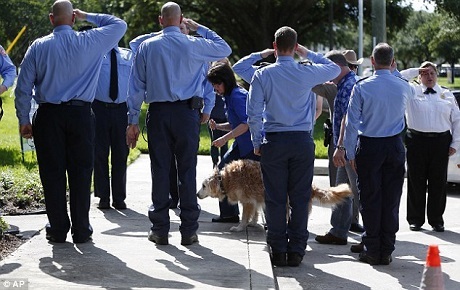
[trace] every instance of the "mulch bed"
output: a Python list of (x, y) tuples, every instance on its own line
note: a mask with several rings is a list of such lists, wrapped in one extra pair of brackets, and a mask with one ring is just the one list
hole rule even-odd
[(13, 252), (27, 240), (25, 240), (20, 238), (15, 235), (8, 234), (4, 234), (1, 240), (0, 241), (0, 260), (2, 260), (7, 257), (7, 256)]

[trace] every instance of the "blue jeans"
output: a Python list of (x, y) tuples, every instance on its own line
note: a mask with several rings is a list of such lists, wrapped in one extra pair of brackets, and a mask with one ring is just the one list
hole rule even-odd
[[(353, 216), (353, 195), (345, 199), (342, 203), (335, 206), (332, 210), (331, 220), (330, 220), (332, 227), (329, 232), (331, 234), (335, 236), (343, 239), (347, 239), (348, 235), (348, 231), (352, 222)], [(352, 169), (351, 164), (347, 161), (345, 167), (338, 167), (337, 174), (336, 185), (344, 183), (349, 183), (353, 193), (357, 192), (357, 188), (356, 184), (357, 176), (356, 172)]]

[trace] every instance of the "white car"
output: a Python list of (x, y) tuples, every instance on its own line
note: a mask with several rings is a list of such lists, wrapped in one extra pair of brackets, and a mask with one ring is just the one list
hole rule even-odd
[[(460, 153), (458, 150), (455, 154), (449, 157), (448, 169), (447, 178), (447, 182), (452, 183), (460, 183)], [(460, 90), (453, 90), (452, 92), (456, 98), (457, 99), (457, 103), (459, 103), (460, 99)]]
[(447, 177), (447, 182), (452, 183), (460, 183), (460, 152), (457, 151), (454, 155), (450, 156), (449, 159)]

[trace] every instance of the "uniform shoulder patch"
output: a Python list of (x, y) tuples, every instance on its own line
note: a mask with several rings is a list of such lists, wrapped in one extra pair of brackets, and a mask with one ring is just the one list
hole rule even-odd
[(371, 76), (367, 76), (367, 77), (362, 78), (355, 82), (358, 83), (362, 81), (365, 80)]
[(312, 62), (309, 60), (304, 60), (297, 62), (302, 65), (312, 65)]
[(259, 68), (258, 66), (257, 70), (272, 64), (273, 63), (267, 62), (260, 62), (259, 64)]

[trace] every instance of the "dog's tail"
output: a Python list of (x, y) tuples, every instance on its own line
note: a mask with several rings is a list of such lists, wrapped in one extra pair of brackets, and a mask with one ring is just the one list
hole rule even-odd
[(334, 205), (339, 204), (344, 201), (345, 198), (352, 195), (353, 194), (348, 184), (344, 183), (339, 185), (335, 187), (330, 187), (330, 188), (326, 190), (319, 188), (312, 184), (312, 198), (319, 200), (321, 203), (326, 204), (330, 204)]

